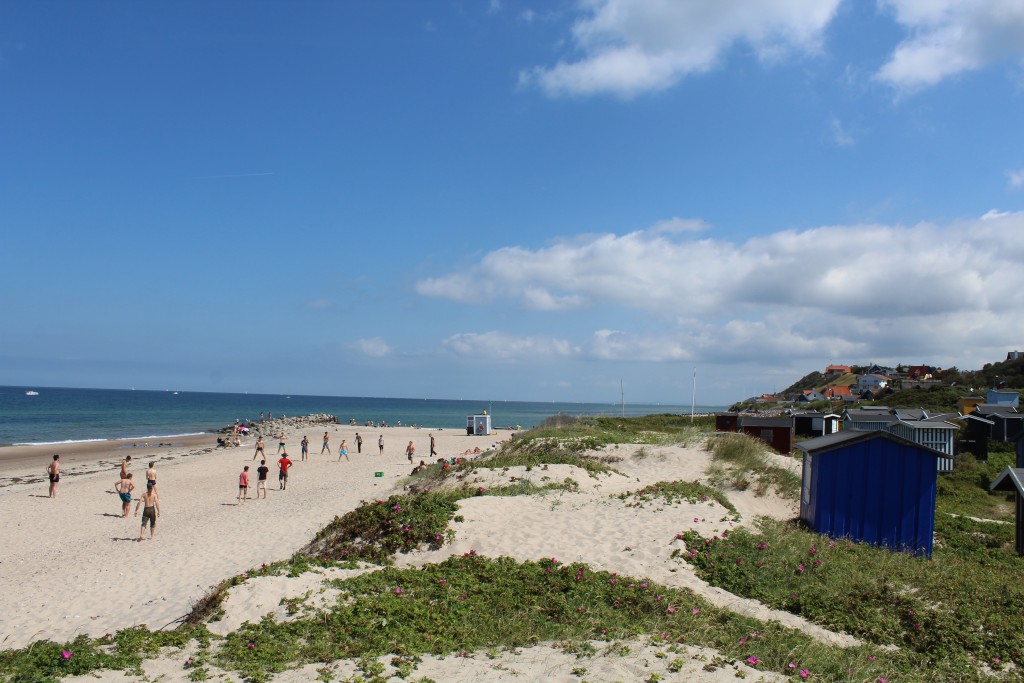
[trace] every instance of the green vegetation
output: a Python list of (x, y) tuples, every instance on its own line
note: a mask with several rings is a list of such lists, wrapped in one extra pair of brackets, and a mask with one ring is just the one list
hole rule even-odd
[(712, 453), (713, 464), (708, 473), (711, 480), (716, 486), (745, 490), (752, 485), (759, 496), (773, 490), (784, 498), (797, 499), (800, 489), (800, 477), (788, 469), (772, 463), (766, 453), (763, 442), (747, 435), (740, 433), (720, 435), (708, 441), (705, 447)]
[(627, 505), (639, 508), (645, 507), (655, 503), (671, 506), (683, 501), (694, 503), (714, 501), (732, 513), (729, 518), (739, 522), (738, 514), (735, 507), (721, 491), (697, 482), (676, 481), (668, 482), (664, 481), (652, 484), (636, 491), (628, 491), (617, 496), (621, 500), (627, 501)]

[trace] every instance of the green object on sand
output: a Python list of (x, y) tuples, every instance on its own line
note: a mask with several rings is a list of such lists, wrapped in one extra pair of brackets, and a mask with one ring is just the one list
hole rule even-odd
[(378, 471), (374, 473), (374, 476), (377, 478), (381, 478), (385, 475), (384, 474), (382, 471)]

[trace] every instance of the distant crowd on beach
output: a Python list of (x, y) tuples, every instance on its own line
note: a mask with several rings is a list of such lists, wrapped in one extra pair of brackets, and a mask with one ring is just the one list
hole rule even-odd
[[(120, 502), (122, 518), (127, 518), (131, 512), (131, 502), (136, 501), (134, 515), (142, 519), (137, 541), (144, 541), (148, 527), (150, 541), (154, 538), (158, 519), (161, 515), (159, 492), (157, 486), (156, 462), (150, 462), (145, 472), (145, 489), (135, 499), (136, 485), (134, 475), (130, 470), (133, 460), (128, 454), (120, 463), (118, 479), (113, 485)], [(265, 437), (261, 434), (257, 438), (251, 463), (259, 459), (259, 466), (252, 472), (250, 464), (244, 464), (238, 476), (237, 506), (251, 499), (267, 499), (267, 486), (270, 470)], [(295, 463), (288, 454), (286, 431), (281, 430), (275, 436), (277, 443), (275, 455), (278, 472), (278, 490), (286, 491), (291, 469)], [(439, 464), (445, 472), (459, 464), (482, 453), (480, 448), (467, 449), (459, 456), (439, 457), (435, 435), (428, 433), (428, 450), (430, 462)], [(55, 453), (46, 468), (49, 484), (49, 498), (56, 498), (61, 476), (61, 456)], [(409, 463), (415, 465), (411, 473), (416, 474), (429, 467), (425, 459), (416, 464), (417, 449), (412, 439), (406, 445), (404, 454)], [(217, 438), (218, 446), (241, 446), (241, 431), (239, 427), (229, 439)], [(348, 441), (343, 438), (337, 445), (337, 463), (344, 459), (350, 462)], [(330, 431), (324, 431), (320, 453), (334, 457)], [(310, 459), (310, 441), (308, 435), (303, 435), (300, 445), (300, 463)], [(363, 453), (364, 437), (356, 431), (353, 441), (356, 456)], [(384, 456), (385, 434), (379, 433), (376, 440), (377, 450), (372, 456)], [(255, 486), (255, 496), (249, 497), (250, 486)], [(243, 424), (241, 420), (236, 420), (236, 428)], [(366, 425), (374, 425), (371, 420)]]

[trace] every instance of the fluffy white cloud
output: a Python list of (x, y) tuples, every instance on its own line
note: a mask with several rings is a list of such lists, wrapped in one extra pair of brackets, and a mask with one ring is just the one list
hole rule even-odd
[(898, 22), (910, 31), (910, 36), (897, 46), (890, 59), (876, 75), (879, 79), (901, 89), (911, 90), (933, 85), (948, 77), (1011, 58), (1024, 59), (1024, 0), (882, 0), (882, 6), (890, 9)]
[(818, 48), (822, 32), (835, 13), (840, 0), (761, 0), (754, 2), (687, 0), (586, 0), (581, 3), (586, 15), (573, 25), (573, 42), (581, 54), (579, 59), (560, 62), (552, 67), (538, 67), (520, 74), (521, 83), (538, 86), (550, 96), (610, 93), (629, 98), (643, 92), (665, 89), (689, 74), (705, 72), (715, 67), (724, 52), (737, 42), (745, 42), (754, 48), (763, 59), (771, 60), (794, 50), (813, 51)]
[[(935, 358), (962, 358), (965, 350), (990, 350), (988, 361), (1020, 343), (1024, 336), (1024, 246), (1016, 237), (1024, 228), (1024, 213), (990, 212), (981, 218), (942, 226), (924, 223), (912, 226), (863, 225), (822, 227), (803, 231), (784, 231), (735, 243), (651, 229), (620, 235), (604, 234), (567, 239), (537, 250), (508, 246), (485, 255), (478, 264), (450, 276), (421, 282), (420, 293), (459, 301), (512, 299), (528, 310), (589, 309), (599, 329), (579, 347), (581, 355), (594, 358), (663, 361), (818, 358), (876, 359), (918, 358), (927, 351)], [(504, 358), (577, 354), (573, 342), (491, 333), (453, 336), (445, 344), (455, 352)], [(605, 321), (621, 319), (624, 314), (645, 329), (609, 330)]]
[(357, 339), (352, 346), (355, 350), (367, 356), (374, 357), (384, 357), (391, 354), (392, 349), (384, 340), (379, 337)]
[(1009, 187), (1012, 189), (1018, 189), (1024, 186), (1024, 169), (1017, 169), (1019, 170), (1008, 171), (1007, 174)]
[(489, 360), (534, 360), (567, 357), (575, 354), (579, 351), (565, 340), (541, 336), (519, 336), (497, 331), (481, 333), (462, 333), (451, 336), (443, 342), (443, 346), (456, 355)]

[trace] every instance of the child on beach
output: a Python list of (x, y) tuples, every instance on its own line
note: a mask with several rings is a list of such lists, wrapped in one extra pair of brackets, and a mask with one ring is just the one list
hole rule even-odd
[(263, 491), (263, 497), (265, 500), (267, 496), (266, 491), (266, 480), (269, 469), (266, 465), (266, 460), (261, 460), (260, 467), (257, 468), (258, 477), (257, 486), (257, 494), (256, 499), (260, 499), (260, 491)]
[(239, 504), (243, 504), (247, 498), (247, 493), (249, 482), (249, 467), (247, 464), (239, 475), (239, 493), (237, 499)]
[(56, 491), (60, 476), (60, 471), (59, 454), (54, 454), (52, 461), (48, 465), (46, 469), (49, 481), (49, 498), (56, 498)]
[(118, 494), (122, 504), (122, 517), (126, 518), (130, 511), (130, 504), (132, 500), (132, 493), (134, 486), (132, 480), (132, 474), (128, 473), (126, 477), (120, 479), (115, 485), (115, 490)]
[(279, 490), (286, 490), (286, 488), (288, 477), (288, 470), (292, 463), (288, 457), (287, 453), (285, 452), (282, 458), (278, 462), (280, 470), (279, 473)]
[(159, 506), (159, 499), (154, 490), (147, 490), (139, 499), (136, 507), (135, 516), (139, 516), (139, 508), (144, 505), (142, 520), (138, 541), (142, 541), (145, 528), (148, 520), (150, 525), (150, 540), (152, 540), (155, 532), (155, 528), (156, 520), (160, 513)]

